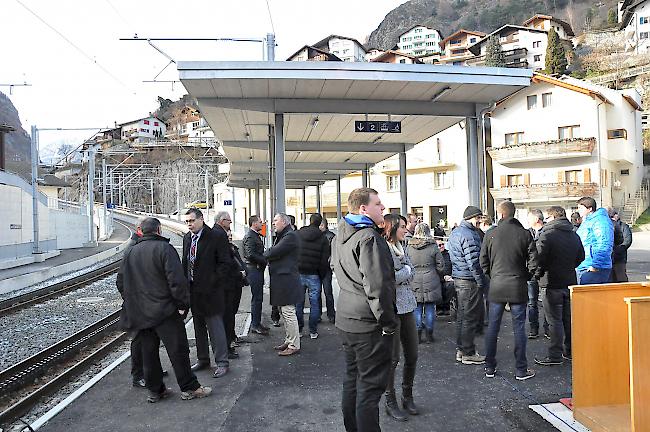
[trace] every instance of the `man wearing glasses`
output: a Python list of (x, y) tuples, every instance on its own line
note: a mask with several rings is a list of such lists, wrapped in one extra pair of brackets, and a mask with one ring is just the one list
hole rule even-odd
[(228, 371), (229, 366), (228, 355), (228, 347), (223, 319), (225, 308), (225, 287), (232, 282), (230, 278), (230, 270), (234, 265), (227, 235), (223, 229), (217, 225), (212, 229), (204, 223), (202, 211), (192, 207), (185, 213), (185, 221), (190, 231), (183, 237), (183, 251), (182, 262), (184, 271), (190, 283), (191, 303), (198, 361), (191, 369), (195, 371), (210, 368), (210, 361), (208, 341), (208, 334), (216, 365), (213, 377), (218, 378), (224, 376)]

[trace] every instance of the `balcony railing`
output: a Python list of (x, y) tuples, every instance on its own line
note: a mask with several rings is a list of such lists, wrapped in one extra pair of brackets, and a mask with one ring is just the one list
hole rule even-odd
[[(527, 48), (518, 48), (515, 49), (503, 51), (504, 59), (506, 63), (506, 67), (519, 67), (524, 68), (528, 67), (528, 63), (525, 58), (527, 54)], [(485, 64), (485, 55), (481, 55), (473, 58), (467, 61), (467, 65), (479, 66)]]
[(488, 151), (493, 160), (500, 163), (515, 162), (521, 162), (554, 158), (582, 157), (591, 155), (596, 145), (596, 138), (574, 138), (572, 139), (558, 140), (528, 143), (510, 146), (488, 148)]
[(584, 196), (598, 196), (598, 185), (595, 183), (545, 183), (540, 184), (509, 186), (498, 188), (491, 188), (490, 191), (494, 199), (510, 199), (513, 201), (545, 201), (571, 199), (578, 199)]

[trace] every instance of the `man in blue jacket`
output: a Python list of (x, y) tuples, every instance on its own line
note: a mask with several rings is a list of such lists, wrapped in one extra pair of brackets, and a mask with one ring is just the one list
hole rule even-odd
[(474, 206), (469, 206), (464, 210), (463, 219), (457, 228), (453, 230), (447, 242), (452, 264), (452, 275), (457, 294), (457, 345), (456, 360), (465, 364), (484, 364), (485, 356), (479, 355), (475, 346), (474, 341), (479, 323), (484, 312), (483, 292), (487, 287), (487, 280), (480, 265), (481, 237), (476, 226), (479, 218), (482, 214), (481, 210)]
[(584, 197), (578, 201), (578, 210), (583, 221), (576, 233), (580, 237), (585, 253), (585, 260), (576, 268), (578, 285), (592, 284), (601, 284), (609, 281), (612, 268), (612, 254), (614, 234), (613, 224), (605, 208), (597, 208), (594, 198)]

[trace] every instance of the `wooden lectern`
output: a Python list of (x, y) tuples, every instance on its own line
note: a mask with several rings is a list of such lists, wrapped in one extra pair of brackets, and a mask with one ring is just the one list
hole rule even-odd
[(570, 286), (572, 315), (573, 395), (574, 418), (593, 431), (618, 431), (633, 432), (650, 431), (650, 282)]

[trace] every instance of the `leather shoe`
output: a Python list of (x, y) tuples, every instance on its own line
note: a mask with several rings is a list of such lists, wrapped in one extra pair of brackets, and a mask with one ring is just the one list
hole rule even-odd
[(283, 351), (287, 349), (288, 348), (288, 344), (286, 343), (284, 343), (280, 345), (274, 347), (274, 350), (281, 351)]
[(299, 349), (291, 348), (288, 347), (284, 350), (279, 352), (278, 355), (281, 356), (290, 356), (296, 354), (297, 354), (301, 351)]
[(269, 327), (264, 325), (260, 323), (259, 328), (263, 330), (268, 332), (270, 329)]
[(167, 370), (163, 370), (162, 372), (162, 376), (165, 377), (169, 375), (167, 374), (169, 374)]
[(229, 368), (226, 366), (217, 366), (213, 374), (213, 378), (218, 378), (222, 377), (228, 373)]
[(191, 366), (192, 373), (193, 372), (194, 372), (202, 370), (207, 369), (210, 367), (210, 363), (207, 363), (199, 362)]
[(133, 387), (140, 388), (146, 388), (146, 383), (144, 379), (142, 378), (140, 379), (134, 379), (133, 382)]
[(281, 324), (280, 324), (279, 320), (273, 320), (272, 323), (273, 326), (276, 327), (280, 327)]
[(250, 330), (251, 334), (252, 333), (263, 335), (267, 335), (269, 334), (269, 330), (267, 328), (266, 330), (261, 327), (251, 327)]

